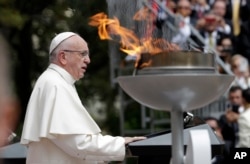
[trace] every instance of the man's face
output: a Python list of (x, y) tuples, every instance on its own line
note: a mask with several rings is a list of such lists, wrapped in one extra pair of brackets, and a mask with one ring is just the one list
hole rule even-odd
[(229, 102), (230, 100), (231, 104), (242, 105), (242, 100), (243, 102), (242, 97), (242, 91), (240, 90), (236, 90), (236, 91), (229, 93)]
[(83, 39), (78, 36), (74, 36), (70, 39), (72, 39), (73, 44), (65, 50), (64, 51), (66, 60), (65, 69), (73, 76), (75, 80), (79, 80), (79, 79), (84, 77), (84, 73), (86, 72), (87, 66), (90, 62), (89, 54), (88, 56), (89, 50), (87, 44)]
[(215, 14), (219, 16), (224, 17), (226, 12), (226, 4), (224, 2), (218, 1), (217, 3), (216, 1), (212, 9)]
[(240, 69), (242, 68), (240, 68), (242, 64), (241, 63), (240, 59), (238, 58), (234, 60), (233, 60), (231, 65), (233, 73), (234, 73), (236, 77), (242, 77), (243, 75), (243, 70)]
[(187, 1), (180, 1), (177, 7), (177, 12), (180, 14), (184, 17), (190, 16), (191, 12), (191, 6), (189, 2)]

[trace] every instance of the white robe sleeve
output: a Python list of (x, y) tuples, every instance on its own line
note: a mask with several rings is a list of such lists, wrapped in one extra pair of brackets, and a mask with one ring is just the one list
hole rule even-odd
[(100, 134), (96, 134), (98, 135), (59, 135), (58, 134), (57, 139), (51, 139), (52, 142), (65, 152), (71, 156), (78, 158), (83, 159), (90, 161), (120, 161), (124, 160), (125, 154), (125, 141), (123, 137), (114, 137), (107, 135), (104, 136)]

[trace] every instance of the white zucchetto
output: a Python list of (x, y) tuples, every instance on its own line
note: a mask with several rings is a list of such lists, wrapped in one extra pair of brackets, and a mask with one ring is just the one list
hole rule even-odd
[(76, 33), (70, 32), (63, 32), (55, 36), (51, 42), (49, 52), (50, 55), (58, 45), (63, 41), (68, 38), (72, 36), (77, 35)]

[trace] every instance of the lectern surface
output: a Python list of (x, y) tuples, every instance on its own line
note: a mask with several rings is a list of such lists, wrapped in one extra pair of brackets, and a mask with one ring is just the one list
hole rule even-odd
[[(144, 140), (138, 141), (128, 144), (128, 148), (132, 156), (171, 156), (171, 141), (172, 135), (170, 129), (169, 131), (161, 132), (153, 134), (147, 136), (148, 138)], [(223, 153), (224, 142), (218, 138), (216, 134), (214, 132), (210, 127), (210, 126), (206, 124), (202, 124), (202, 125), (195, 126), (193, 127), (185, 128), (183, 133), (184, 145), (184, 150), (186, 150), (187, 142), (188, 144), (189, 131), (192, 130), (203, 129), (207, 129), (209, 134), (211, 144), (212, 156), (219, 155)]]

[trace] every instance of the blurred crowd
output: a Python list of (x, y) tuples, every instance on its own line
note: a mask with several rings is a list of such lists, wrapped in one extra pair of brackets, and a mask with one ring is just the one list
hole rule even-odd
[[(193, 43), (208, 50), (213, 50), (221, 59), (224, 63), (224, 67), (218, 66), (218, 71), (221, 73), (225, 73), (229, 70), (237, 76), (236, 82), (244, 88), (247, 88), (250, 84), (248, 81), (249, 73), (250, 49), (250, 1), (244, 0), (147, 0), (156, 15), (154, 25), (155, 23), (156, 28), (160, 29), (164, 27), (166, 22), (172, 22), (178, 33), (171, 38), (171, 42), (179, 44), (188, 42)], [(170, 15), (174, 15), (180, 21), (172, 20)], [(167, 38), (169, 42), (169, 38)]]

